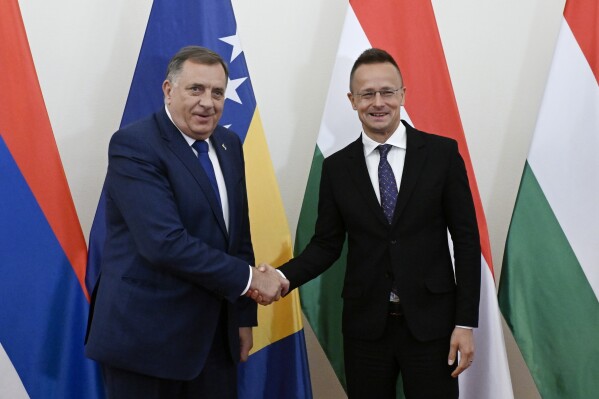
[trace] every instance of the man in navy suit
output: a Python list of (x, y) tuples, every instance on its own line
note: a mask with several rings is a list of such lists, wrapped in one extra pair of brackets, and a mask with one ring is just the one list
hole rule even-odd
[(85, 350), (87, 356), (102, 364), (109, 399), (236, 398), (236, 362), (246, 360), (252, 345), (252, 326), (257, 325), (256, 304), (244, 295), (250, 289), (264, 290), (263, 304), (277, 300), (288, 284), (271, 268), (256, 269), (251, 240), (242, 145), (238, 136), (217, 124), (222, 114), (228, 77), (227, 66), (218, 54), (201, 47), (192, 46), (181, 49), (170, 61), (163, 87), (165, 107), (150, 117), (123, 128), (113, 135), (109, 148), (109, 164), (105, 186), (107, 232), (100, 277), (93, 294)]
[[(474, 356), (473, 328), (477, 327), (480, 285), (481, 255), (476, 215), (465, 167), (454, 140), (418, 131), (400, 119), (400, 108), (404, 103), (406, 91), (399, 68), (391, 55), (380, 49), (369, 49), (357, 59), (351, 71), (349, 99), (362, 124), (363, 134), (354, 142), (326, 159), (323, 163), (315, 234), (306, 248), (299, 256), (279, 268), (290, 282), (292, 290), (324, 272), (339, 257), (346, 238), (348, 242), (348, 257), (342, 294), (344, 305), (342, 320), (347, 391), (350, 398), (395, 398), (397, 378), (401, 374), (407, 399), (450, 399), (459, 397), (457, 376), (468, 367)], [(455, 275), (448, 243), (448, 230), (453, 240)], [(462, 354), (458, 364), (456, 355), (458, 351)]]

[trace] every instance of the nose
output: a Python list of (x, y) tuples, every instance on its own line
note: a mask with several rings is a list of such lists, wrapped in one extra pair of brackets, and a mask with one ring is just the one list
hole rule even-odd
[(209, 90), (205, 90), (199, 97), (198, 104), (201, 106), (205, 108), (210, 108), (214, 106), (214, 101), (212, 97), (212, 93)]
[(373, 105), (378, 106), (384, 105), (384, 102), (381, 94), (378, 90), (376, 93), (375, 91), (375, 96), (373, 100)]

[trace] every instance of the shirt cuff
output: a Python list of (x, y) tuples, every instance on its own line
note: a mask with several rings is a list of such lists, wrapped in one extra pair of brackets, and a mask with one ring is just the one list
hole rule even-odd
[(459, 328), (471, 330), (474, 328), (472, 327), (466, 326), (456, 325), (457, 328)]
[(241, 294), (240, 295), (240, 296), (244, 296), (248, 291), (249, 290), (252, 278), (252, 269), (251, 265), (248, 265), (249, 269), (249, 275), (248, 282), (245, 288)]

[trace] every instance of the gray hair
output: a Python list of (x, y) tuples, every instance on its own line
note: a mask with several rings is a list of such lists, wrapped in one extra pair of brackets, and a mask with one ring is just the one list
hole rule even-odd
[(220, 56), (220, 55), (213, 51), (204, 47), (196, 46), (186, 46), (178, 51), (169, 62), (167, 69), (166, 78), (169, 82), (173, 83), (181, 71), (185, 61), (189, 60), (193, 62), (205, 65), (210, 65), (221, 64), (224, 70), (226, 79), (228, 80), (229, 74), (228, 68), (224, 60)]

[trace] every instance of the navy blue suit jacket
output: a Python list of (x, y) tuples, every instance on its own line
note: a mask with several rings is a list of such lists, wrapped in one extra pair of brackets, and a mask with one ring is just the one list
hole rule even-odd
[(206, 360), (223, 306), (225, 310), (229, 345), (234, 361), (239, 359), (239, 327), (256, 325), (256, 304), (247, 298), (239, 298), (249, 281), (249, 266), (254, 264), (250, 232), (242, 145), (237, 135), (220, 126), (216, 128), (210, 139), (217, 154), (227, 188), (231, 223), (227, 232), (220, 205), (207, 177), (194, 153), (163, 109), (150, 117), (121, 129), (113, 135), (109, 148), (109, 165), (105, 184), (107, 233), (99, 281), (94, 291), (86, 341), (86, 356), (105, 364), (156, 377), (185, 380), (194, 378), (200, 373)]

